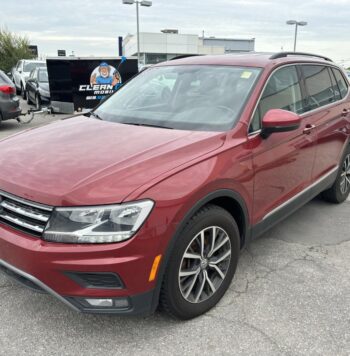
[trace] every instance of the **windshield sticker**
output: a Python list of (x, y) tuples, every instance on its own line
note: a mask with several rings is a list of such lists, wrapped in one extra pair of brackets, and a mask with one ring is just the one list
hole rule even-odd
[(241, 78), (244, 79), (249, 79), (251, 77), (252, 73), (253, 72), (248, 71), (244, 71), (243, 73), (242, 71)]

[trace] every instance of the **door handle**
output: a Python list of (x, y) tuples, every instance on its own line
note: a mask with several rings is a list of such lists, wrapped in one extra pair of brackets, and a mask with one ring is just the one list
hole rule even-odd
[(303, 132), (303, 134), (310, 134), (311, 132), (316, 126), (311, 124), (307, 124), (304, 129)]

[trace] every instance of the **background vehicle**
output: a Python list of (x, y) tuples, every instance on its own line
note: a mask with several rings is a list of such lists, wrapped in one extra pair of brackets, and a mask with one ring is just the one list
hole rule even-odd
[(29, 77), (31, 71), (35, 68), (39, 67), (43, 67), (47, 66), (45, 61), (31, 60), (20, 60), (14, 68), (12, 74), (13, 80), (15, 84), (17, 92), (22, 94), (23, 99), (26, 99), (26, 95), (25, 90), (26, 82)]
[(74, 309), (85, 312), (131, 314), (153, 312), (158, 304), (175, 317), (185, 319), (196, 317), (216, 305), (229, 287), (237, 266), (240, 249), (319, 194), (331, 203), (342, 203), (350, 194), (350, 97), (349, 84), (344, 72), (328, 58), (296, 52), (283, 52), (274, 54), (252, 54), (192, 57), (160, 64), (148, 69), (128, 82), (91, 112), (15, 136), (0, 143), (0, 265), (5, 272), (34, 288), (49, 292)]
[(19, 99), (16, 95), (16, 91), (15, 87), (13, 83), (7, 76), (4, 72), (0, 70), (0, 126), (2, 121), (10, 119), (15, 119), (21, 114), (21, 109), (19, 103)]
[(26, 84), (25, 88), (27, 99), (28, 104), (33, 103), (37, 107), (35, 108), (40, 109), (42, 103), (50, 103), (50, 93), (47, 68), (45, 67), (39, 67), (32, 70)]

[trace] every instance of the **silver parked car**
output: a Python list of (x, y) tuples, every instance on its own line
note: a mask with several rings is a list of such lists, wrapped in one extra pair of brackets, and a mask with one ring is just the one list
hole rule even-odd
[(49, 85), (47, 67), (40, 67), (32, 70), (26, 84), (26, 88), (27, 103), (29, 104), (33, 103), (36, 107), (36, 109), (40, 109), (43, 102), (44, 103), (49, 104), (50, 100), (50, 92)]
[(31, 60), (21, 60), (17, 63), (16, 67), (13, 68), (12, 73), (12, 77), (16, 87), (18, 93), (21, 93), (23, 99), (26, 99), (26, 93), (25, 91), (26, 83), (32, 70), (38, 67), (43, 67), (47, 66), (45, 61)]

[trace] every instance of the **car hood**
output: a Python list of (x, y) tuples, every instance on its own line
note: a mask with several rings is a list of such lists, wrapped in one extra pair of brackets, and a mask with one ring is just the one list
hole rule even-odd
[(105, 204), (122, 202), (131, 192), (155, 178), (219, 147), (223, 144), (225, 135), (211, 132), (198, 132), (166, 129), (119, 124), (80, 116), (66, 120), (62, 120), (40, 128), (22, 133), (0, 141), (0, 189), (27, 199), (50, 205), (60, 206)]
[(40, 82), (39, 84), (39, 88), (44, 91), (49, 92), (50, 88), (49, 90), (49, 85), (48, 83)]

